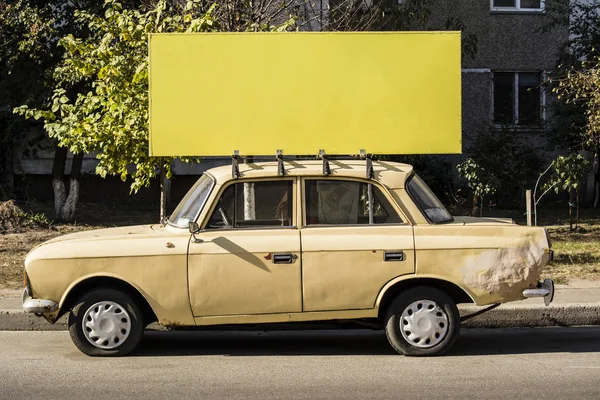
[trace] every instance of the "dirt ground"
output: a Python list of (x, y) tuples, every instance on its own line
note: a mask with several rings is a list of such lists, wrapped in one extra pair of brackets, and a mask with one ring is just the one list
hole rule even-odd
[[(12, 226), (7, 230), (5, 221), (0, 228), (0, 237), (0, 288), (17, 289), (23, 287), (23, 261), (28, 251), (38, 244), (60, 235), (85, 230), (116, 226), (122, 226), (158, 222), (158, 209), (157, 205), (137, 204), (97, 204), (89, 203), (81, 204), (78, 210), (75, 224), (55, 224), (48, 220), (43, 224), (43, 215), (52, 216), (52, 203), (24, 203), (15, 205), (21, 212), (28, 213), (29, 217), (22, 217), (19, 226)], [(543, 276), (552, 278), (558, 283), (567, 283), (571, 281), (589, 280), (600, 281), (600, 211), (582, 210), (579, 227), (573, 231), (569, 231), (568, 220), (565, 210), (540, 210), (540, 225), (547, 226), (555, 254), (555, 260), (547, 268)], [(510, 217), (522, 225), (526, 219), (519, 211), (493, 210), (483, 216)], [(2, 223), (2, 212), (0, 208), (0, 223)]]

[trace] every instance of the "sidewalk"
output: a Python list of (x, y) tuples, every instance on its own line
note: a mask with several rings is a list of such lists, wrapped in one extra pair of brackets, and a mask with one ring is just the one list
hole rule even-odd
[[(521, 327), (562, 326), (600, 325), (600, 282), (588, 282), (583, 281), (568, 285), (556, 285), (554, 301), (550, 306), (546, 307), (542, 298), (530, 299), (504, 304), (495, 309), (466, 321), (463, 326), (471, 328), (498, 328)], [(23, 312), (21, 305), (22, 291), (0, 289), (0, 330), (67, 330), (65, 315), (54, 325), (50, 324), (42, 318)], [(459, 308), (462, 316), (485, 308), (472, 305), (462, 305)], [(151, 328), (160, 329), (160, 325), (152, 324)]]

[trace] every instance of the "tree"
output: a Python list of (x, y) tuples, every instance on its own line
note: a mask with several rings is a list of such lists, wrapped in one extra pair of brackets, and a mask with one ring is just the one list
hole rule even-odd
[(494, 176), (481, 167), (471, 158), (467, 158), (464, 162), (457, 165), (457, 168), (459, 175), (467, 180), (469, 188), (473, 191), (473, 197), (472, 216), (477, 216), (478, 200), (480, 201), (479, 212), (479, 216), (483, 216), (483, 197), (488, 194), (493, 194), (496, 192), (497, 180)]
[(567, 104), (573, 104), (581, 106), (585, 120), (581, 135), (584, 145), (588, 148), (593, 150), (596, 164), (594, 173), (595, 177), (595, 198), (593, 207), (597, 208), (600, 202), (600, 179), (597, 164), (600, 157), (600, 55), (596, 55), (595, 58), (581, 62), (579, 66), (574, 66), (567, 71), (565, 76), (554, 80), (556, 85), (553, 90), (559, 97), (564, 99)]
[[(78, 23), (74, 18), (74, 7), (84, 7), (91, 12), (97, 12), (103, 7), (96, 1), (80, 0), (76, 2), (65, 0), (40, 1), (32, 0), (16, 0), (0, 4), (0, 36), (6, 39), (0, 47), (0, 116), (0, 127), (2, 147), (0, 158), (4, 158), (6, 197), (12, 197), (12, 161), (13, 148), (24, 140), (25, 134), (31, 127), (41, 132), (36, 142), (43, 142), (43, 132), (38, 123), (25, 120), (21, 117), (13, 114), (13, 107), (24, 105), (34, 108), (41, 108), (47, 106), (56, 83), (54, 72), (62, 57), (63, 53), (58, 40), (68, 32), (75, 33), (81, 36), (86, 36), (87, 27)], [(77, 201), (80, 170), (84, 153), (74, 155), (71, 167), (71, 184), (67, 185), (64, 172), (67, 160), (67, 149), (57, 145), (56, 140), (52, 173), (52, 181), (54, 192), (56, 220), (71, 220), (74, 215), (74, 208)]]
[[(554, 173), (548, 182), (542, 186), (543, 193), (540, 198), (550, 190), (554, 190), (557, 194), (564, 191), (569, 193), (569, 217), (570, 229), (573, 230), (574, 220), (577, 227), (579, 212), (579, 191), (583, 178), (588, 171), (589, 162), (585, 158), (580, 155), (572, 155), (570, 156), (559, 156), (553, 161), (551, 165), (554, 169)], [(577, 209), (575, 221), (573, 218), (573, 208)], [(536, 214), (536, 226), (537, 224), (537, 212)]]
[[(89, 34), (83, 38), (68, 34), (58, 42), (65, 50), (64, 60), (55, 70), (57, 84), (53, 92), (51, 109), (31, 108), (25, 105), (16, 109), (17, 113), (44, 121), (44, 126), (50, 137), (57, 139), (60, 146), (77, 154), (96, 152), (98, 161), (96, 173), (103, 177), (110, 175), (119, 175), (123, 181), (127, 180), (130, 165), (134, 166), (131, 187), (132, 193), (149, 184), (159, 170), (163, 177), (170, 178), (172, 158), (156, 158), (148, 156), (148, 34), (154, 32), (200, 32), (220, 30), (220, 25), (215, 16), (219, 7), (216, 3), (205, 9), (205, 4), (199, 1), (189, 1), (183, 5), (160, 1), (152, 8), (127, 9), (114, 0), (107, 0), (104, 16), (81, 10), (75, 12), (76, 20), (89, 28)], [(279, 25), (259, 25), (252, 23), (245, 26), (250, 30), (287, 30), (294, 26), (294, 20), (289, 20)], [(72, 190), (65, 203), (72, 212), (77, 201), (76, 191)], [(166, 218), (164, 206), (161, 213), (161, 219)], [(224, 12), (222, 19), (229, 15)]]
[(548, 4), (548, 14), (550, 23), (544, 29), (548, 29), (558, 26), (567, 26), (569, 31), (568, 39), (562, 44), (558, 62), (549, 82), (552, 91), (558, 95), (560, 101), (552, 104), (553, 117), (551, 127), (551, 139), (557, 145), (572, 151), (587, 150), (593, 152), (595, 161), (594, 178), (595, 193), (593, 207), (597, 208), (600, 204), (600, 172), (597, 166), (600, 159), (600, 105), (599, 100), (598, 65), (600, 58), (600, 5), (593, 2), (577, 0), (556, 0)]
[(47, 50), (56, 42), (54, 23), (51, 7), (47, 5), (39, 7), (23, 0), (0, 3), (0, 71), (0, 177), (3, 189), (0, 193), (0, 198), (4, 197), (9, 198), (13, 196), (13, 148), (23, 140), (23, 134), (31, 124), (12, 114), (12, 108), (24, 104), (35, 107), (41, 105), (50, 92), (44, 82), (51, 78), (51, 70), (61, 56)]

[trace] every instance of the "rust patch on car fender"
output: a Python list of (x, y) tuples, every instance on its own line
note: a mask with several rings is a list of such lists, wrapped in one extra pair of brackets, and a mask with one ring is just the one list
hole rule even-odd
[(545, 249), (547, 244), (543, 238), (528, 236), (521, 241), (511, 247), (485, 250), (477, 255), (469, 258), (462, 270), (466, 285), (472, 288), (481, 290), (508, 298), (521, 297), (521, 291), (537, 281), (543, 268), (547, 262)]

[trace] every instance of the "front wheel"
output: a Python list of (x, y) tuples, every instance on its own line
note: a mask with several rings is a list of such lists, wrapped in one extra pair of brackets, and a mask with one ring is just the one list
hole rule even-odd
[(444, 291), (431, 287), (416, 287), (400, 293), (386, 311), (385, 326), (386, 335), (390, 344), (398, 353), (410, 356), (418, 356), (439, 355), (449, 350), (459, 336), (460, 328), (460, 316), (455, 303)]
[(119, 356), (126, 355), (137, 347), (142, 337), (144, 329), (144, 323), (140, 309), (133, 299), (129, 295), (114, 289), (102, 288), (93, 290), (79, 298), (69, 314), (68, 323), (71, 338), (78, 349), (89, 356)]

